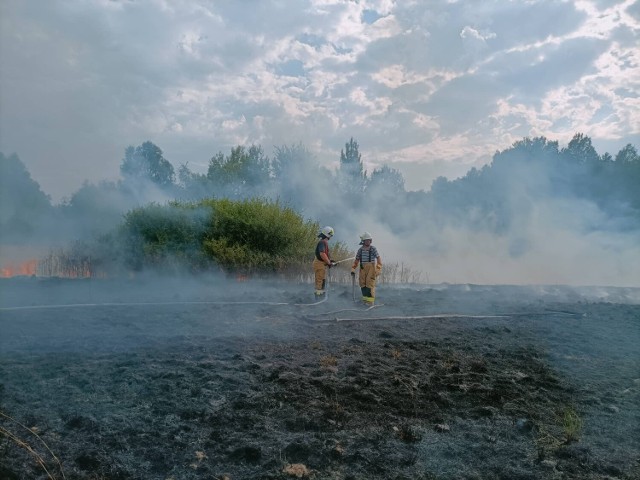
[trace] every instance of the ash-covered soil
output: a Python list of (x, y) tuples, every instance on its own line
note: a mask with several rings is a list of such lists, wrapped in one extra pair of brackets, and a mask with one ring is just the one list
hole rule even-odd
[(5, 280), (0, 284), (0, 478), (9, 479), (425, 479), (640, 479), (640, 289), (449, 285), (398, 287), (380, 285), (377, 306), (371, 310), (352, 301), (351, 285), (331, 285), (328, 299), (315, 306), (311, 286), (281, 282), (169, 281), (47, 280), (30, 278)]

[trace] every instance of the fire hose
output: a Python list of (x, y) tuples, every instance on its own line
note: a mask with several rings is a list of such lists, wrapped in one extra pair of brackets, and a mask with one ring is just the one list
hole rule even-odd
[(349, 257), (351, 258), (346, 258), (339, 261), (333, 262), (335, 264), (339, 264), (346, 261), (350, 260), (354, 260), (356, 258), (354, 257)]
[(355, 287), (355, 273), (353, 272), (351, 272), (352, 288), (352, 294), (353, 302), (356, 302)]
[[(354, 302), (356, 302), (355, 287), (355, 275), (352, 271), (351, 275), (352, 279), (352, 298)], [(332, 262), (332, 266), (339, 264), (346, 261), (353, 260), (357, 257), (350, 257), (338, 261)], [(322, 302), (317, 302), (320, 303)]]

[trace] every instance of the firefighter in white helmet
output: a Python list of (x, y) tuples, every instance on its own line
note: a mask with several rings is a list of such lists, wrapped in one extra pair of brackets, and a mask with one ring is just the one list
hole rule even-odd
[(357, 253), (352, 266), (351, 274), (355, 276), (356, 269), (360, 264), (359, 275), (359, 284), (362, 294), (362, 300), (367, 304), (373, 304), (375, 300), (375, 296), (376, 278), (381, 274), (382, 266), (381, 258), (376, 248), (372, 244), (372, 235), (368, 232), (364, 232), (360, 237), (360, 247)]
[(315, 257), (313, 263), (313, 267), (315, 279), (315, 295), (319, 297), (325, 294), (326, 272), (326, 267), (330, 268), (336, 264), (336, 263), (331, 260), (328, 242), (333, 236), (334, 232), (333, 228), (329, 226), (322, 227), (318, 234), (319, 241), (318, 242), (315, 251)]

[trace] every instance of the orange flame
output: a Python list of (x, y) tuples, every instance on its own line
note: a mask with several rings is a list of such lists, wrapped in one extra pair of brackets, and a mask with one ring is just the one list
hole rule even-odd
[(31, 259), (24, 262), (18, 264), (12, 263), (5, 264), (0, 270), (0, 277), (7, 278), (17, 276), (28, 276), (35, 275), (36, 273), (38, 261), (35, 259)]

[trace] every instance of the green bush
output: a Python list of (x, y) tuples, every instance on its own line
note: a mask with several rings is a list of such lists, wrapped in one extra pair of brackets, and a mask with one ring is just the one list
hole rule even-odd
[[(277, 202), (260, 199), (237, 201), (226, 199), (206, 199), (192, 203), (173, 202), (165, 206), (154, 204), (133, 210), (126, 215), (120, 233), (126, 253), (127, 263), (131, 268), (138, 269), (149, 267), (163, 268), (181, 266), (197, 270), (205, 270), (215, 264), (226, 271), (240, 271), (244, 273), (288, 273), (303, 272), (309, 269), (317, 241), (318, 224), (303, 219), (296, 211)], [(349, 252), (342, 244), (332, 244), (332, 257), (339, 259), (349, 257)]]
[(173, 202), (165, 206), (154, 204), (135, 209), (126, 214), (123, 224), (120, 229), (120, 237), (123, 241), (125, 257), (129, 266), (138, 269), (149, 266), (159, 267), (176, 266), (202, 267), (206, 265), (207, 259), (202, 250), (202, 243), (207, 226), (208, 217), (207, 212), (195, 205)]

